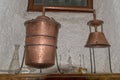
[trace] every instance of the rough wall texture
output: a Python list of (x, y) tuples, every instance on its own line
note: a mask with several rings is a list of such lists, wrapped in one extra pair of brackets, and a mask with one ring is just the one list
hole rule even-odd
[[(11, 60), (13, 52), (14, 52), (14, 44), (20, 44), (22, 45), (24, 41), (24, 36), (25, 32), (24, 27), (24, 20), (23, 16), (25, 11), (26, 11), (27, 3), (26, 5), (27, 1), (27, 0), (1, 0), (0, 3), (0, 43), (1, 41), (0, 48), (0, 58), (1, 58), (0, 62), (1, 66), (0, 65), (1, 69), (7, 69)], [(20, 54), (24, 53), (23, 52), (22, 49)]]
[[(27, 4), (27, 0), (1, 0), (0, 5), (0, 43), (0, 65), (0, 69), (8, 69), (14, 50), (14, 45), (16, 44), (20, 44), (21, 46), (19, 52), (20, 58), (20, 62), (24, 51), (24, 48), (25, 30), (24, 23), (25, 21), (36, 17), (42, 14), (40, 13), (26, 12)], [(90, 71), (89, 53), (89, 49), (85, 48), (84, 47), (85, 44), (88, 37), (89, 31), (88, 27), (86, 24), (91, 18), (92, 20), (92, 14), (84, 13), (57, 13), (49, 12), (45, 14), (48, 16), (53, 17), (57, 20), (57, 21), (61, 23), (61, 28), (59, 32), (58, 43), (58, 49), (57, 51), (59, 56), (58, 57), (61, 55), (62, 58), (61, 59), (62, 66), (66, 67), (68, 63), (68, 57), (71, 56), (73, 65), (78, 67), (80, 64), (79, 54), (84, 55), (85, 61), (85, 66), (88, 70), (89, 73)], [(120, 7), (119, 5), (120, 1), (118, 0), (94, 0), (94, 8), (95, 8), (97, 12), (97, 16), (99, 19), (103, 19), (105, 23), (104, 24), (104, 30), (106, 37), (112, 46), (111, 48), (112, 64), (113, 72), (119, 72), (120, 70), (119, 65), (120, 67), (119, 59), (120, 55), (119, 54), (119, 45), (120, 41), (119, 40), (120, 34), (119, 30), (120, 30), (119, 26), (120, 22), (119, 24), (120, 16), (119, 18), (120, 10), (119, 12)], [(95, 52), (96, 59), (97, 73), (109, 72), (108, 57), (107, 49), (96, 49)], [(45, 72), (52, 69), (52, 68), (48, 69), (44, 69), (43, 71)], [(56, 68), (56, 66), (52, 67), (55, 68)]]
[(119, 37), (120, 39), (119, 29), (120, 31), (119, 24), (120, 26), (119, 20), (120, 22), (120, 18), (119, 14), (120, 16), (120, 10), (119, 12), (120, 7), (119, 5), (120, 1), (114, 0), (94, 0), (95, 4), (95, 6), (93, 6), (97, 9), (97, 13), (99, 17), (103, 19), (105, 23), (104, 24), (104, 28), (106, 36), (109, 41), (111, 45), (111, 50), (112, 64), (113, 72), (120, 72), (120, 62), (119, 64), (120, 57), (119, 59), (120, 55), (119, 52), (120, 50), (119, 45), (120, 47), (119, 43), (120, 45)]

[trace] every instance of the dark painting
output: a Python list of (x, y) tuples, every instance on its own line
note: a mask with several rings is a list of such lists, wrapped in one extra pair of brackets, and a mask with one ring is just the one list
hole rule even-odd
[[(84, 9), (82, 8), (87, 9), (93, 9), (93, 0), (28, 0), (28, 11), (42, 11), (43, 7), (49, 7), (47, 6), (52, 7), (62, 7), (61, 12), (62, 10), (66, 11), (70, 11), (70, 8), (81, 9), (79, 8)], [(48, 10), (51, 11), (53, 10)], [(65, 9), (66, 8), (68, 9)]]
[(67, 7), (73, 6), (77, 6), (75, 7), (79, 6), (83, 6), (83, 7), (87, 6), (87, 0), (34, 0), (34, 5), (38, 5), (51, 6), (69, 6)]

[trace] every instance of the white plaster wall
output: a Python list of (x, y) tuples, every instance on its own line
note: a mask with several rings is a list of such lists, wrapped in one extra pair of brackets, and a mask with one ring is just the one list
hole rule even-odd
[[(0, 43), (0, 69), (8, 69), (14, 50), (14, 45), (16, 44), (20, 44), (21, 46), (19, 51), (20, 59), (20, 63), (24, 51), (24, 47), (25, 31), (24, 23), (25, 21), (36, 17), (40, 15), (41, 15), (41, 13), (35, 12), (26, 12), (27, 4), (27, 0), (1, 0), (0, 5)], [(91, 18), (92, 20), (92, 14), (84, 13), (65, 13), (59, 12), (61, 13), (53, 12), (47, 12), (46, 14), (47, 16), (55, 18), (55, 20), (56, 20), (61, 23), (61, 28), (59, 32), (58, 43), (58, 49), (57, 52), (59, 53), (57, 54), (62, 56), (62, 67), (65, 66), (67, 66), (68, 62), (67, 61), (69, 56), (71, 56), (73, 65), (78, 66), (80, 65), (79, 54), (84, 54), (85, 60), (85, 66), (88, 70), (89, 73), (90, 71), (89, 51), (89, 49), (88, 48), (84, 48), (84, 46), (88, 37), (89, 31), (88, 27), (86, 24)], [(97, 16), (99, 19), (103, 19), (105, 23), (104, 26), (104, 30), (106, 37), (112, 46), (111, 48), (112, 58), (112, 67), (114, 72), (119, 72), (119, 56), (120, 58), (119, 51), (119, 43), (120, 43), (119, 39), (120, 33), (119, 31), (120, 29), (118, 25), (120, 24), (119, 21), (120, 20), (119, 13), (119, 7), (120, 9), (119, 3), (120, 1), (118, 0), (94, 0), (94, 8), (95, 8), (97, 12)], [(97, 49), (95, 50), (96, 54), (97, 73), (109, 72), (108, 57), (107, 53), (107, 49)], [(49, 69), (44, 69), (43, 71), (45, 72), (52, 69), (57, 67), (55, 66)]]
[(95, 4), (94, 8), (95, 7), (96, 8), (98, 16), (99, 17), (104, 20), (104, 31), (108, 40), (109, 40), (109, 42), (111, 45), (111, 50), (112, 64), (113, 72), (118, 73), (120, 72), (120, 62), (119, 64), (120, 56), (119, 52), (120, 50), (120, 40), (119, 42), (120, 36), (120, 31), (119, 33), (120, 29), (119, 27), (120, 23), (120, 18), (119, 14), (120, 16), (120, 10), (119, 12), (120, 6), (120, 1), (118, 0), (94, 0)]
[[(11, 60), (13, 52), (14, 52), (14, 44), (20, 44), (22, 47), (21, 48), (23, 47), (24, 39), (25, 31), (24, 24), (23, 24), (25, 20), (23, 17), (25, 10), (26, 12), (27, 3), (26, 5), (27, 1), (28, 0), (0, 0), (0, 43), (1, 41), (0, 46), (0, 69), (8, 69), (9, 64)], [(24, 53), (23, 52), (21, 49), (20, 54)]]

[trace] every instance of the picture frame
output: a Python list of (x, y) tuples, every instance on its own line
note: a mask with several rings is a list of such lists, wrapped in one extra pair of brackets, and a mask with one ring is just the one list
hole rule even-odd
[(49, 7), (47, 6), (52, 7), (60, 7), (63, 9), (57, 10), (58, 9), (52, 10), (53, 9), (49, 10), (46, 11), (75, 11), (72, 9), (72, 10), (69, 8), (81, 9), (93, 9), (93, 0), (28, 0), (28, 6), (27, 11), (37, 12), (41, 12), (44, 6), (47, 7), (45, 6)]

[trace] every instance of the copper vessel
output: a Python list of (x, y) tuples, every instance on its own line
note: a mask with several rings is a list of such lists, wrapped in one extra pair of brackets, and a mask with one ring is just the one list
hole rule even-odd
[[(96, 48), (100, 47), (98, 48), (110, 47), (110, 45), (105, 37), (104, 33), (103, 32), (103, 23), (105, 23), (101, 20), (97, 20), (95, 14), (94, 15), (94, 20), (91, 20), (86, 24), (89, 25), (90, 33), (86, 44), (85, 47), (95, 48), (98, 47)], [(95, 28), (94, 29), (94, 30), (92, 33), (91, 27)], [(100, 31), (98, 31), (98, 27), (101, 27), (100, 29), (102, 30)]]
[(102, 32), (94, 32), (90, 33), (86, 44), (85, 47), (99, 47), (97, 48), (102, 47), (109, 47), (110, 45), (106, 39), (104, 33)]
[(57, 40), (58, 32), (60, 24), (57, 22), (52, 18), (50, 18), (46, 16), (40, 16), (35, 19), (30, 20), (25, 22), (26, 30), (26, 34), (25, 49), (26, 56), (25, 61), (26, 65), (37, 68), (45, 68), (53, 66), (55, 61), (55, 56), (57, 45)]

